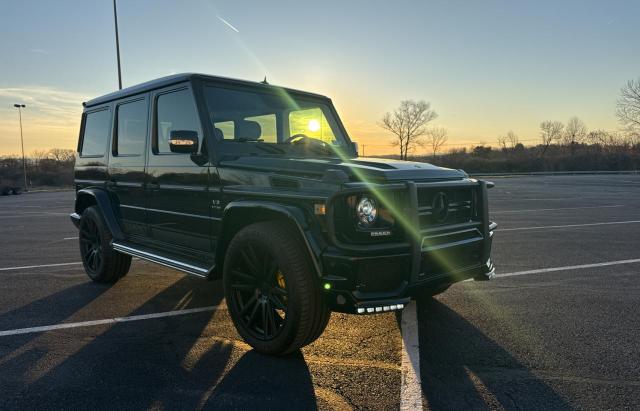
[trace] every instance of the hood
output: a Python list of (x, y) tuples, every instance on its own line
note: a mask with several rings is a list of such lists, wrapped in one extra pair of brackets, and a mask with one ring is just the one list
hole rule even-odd
[(463, 171), (440, 167), (427, 163), (378, 158), (360, 157), (351, 159), (327, 158), (294, 158), (251, 156), (244, 156), (236, 159), (221, 162), (221, 166), (226, 167), (249, 169), (260, 171), (272, 172), (283, 175), (302, 175), (314, 178), (321, 178), (330, 170), (338, 170), (346, 173), (350, 181), (366, 181), (379, 183), (388, 182), (396, 182), (406, 180), (443, 180), (460, 179), (468, 176)]

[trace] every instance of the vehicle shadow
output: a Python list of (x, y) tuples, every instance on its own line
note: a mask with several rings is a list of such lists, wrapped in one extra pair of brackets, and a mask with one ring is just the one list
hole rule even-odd
[[(268, 357), (247, 349), (247, 345), (234, 343), (239, 339), (226, 312), (222, 309), (145, 321), (117, 323), (109, 327), (100, 326), (7, 337), (26, 339), (7, 342), (7, 347), (20, 347), (20, 354), (5, 358), (0, 379), (0, 409), (178, 409), (239, 409), (254, 408), (258, 403), (260, 408), (317, 409), (311, 376), (301, 352), (282, 358)], [(179, 309), (224, 305), (221, 281), (207, 282), (186, 276), (155, 295), (128, 315), (146, 314), (174, 310), (177, 302), (183, 302)], [(87, 283), (64, 291), (0, 316), (0, 320), (27, 316), (30, 311), (47, 308), (56, 313), (51, 319), (64, 320), (99, 296), (107, 287)]]
[(420, 358), (420, 366), (423, 394), (430, 409), (570, 409), (569, 404), (557, 393), (504, 348), (488, 337), (476, 327), (444, 304), (433, 298), (421, 301), (418, 307)]
[[(207, 390), (218, 378), (228, 361), (232, 348), (230, 344), (217, 340), (211, 342), (203, 336), (215, 310), (154, 320), (120, 323), (110, 326), (79, 328), (42, 334), (28, 334), (29, 338), (38, 339), (36, 344), (18, 355), (5, 360), (2, 366), (0, 409), (39, 409), (43, 407), (57, 409), (96, 409), (149, 408), (168, 403), (167, 408), (195, 408), (199, 399), (198, 392)], [(172, 310), (182, 300), (181, 309), (218, 305), (223, 299), (221, 284), (184, 277), (151, 298), (128, 315), (145, 314)], [(69, 289), (47, 299), (48, 309), (57, 313), (60, 320), (72, 315), (72, 306), (79, 311), (85, 304), (70, 305), (63, 302), (65, 296), (81, 291), (87, 304), (100, 294), (94, 290), (107, 290), (103, 285), (85, 284), (75, 290)], [(21, 315), (15, 310), (2, 316)], [(8, 341), (6, 345), (16, 347), (16, 341)], [(21, 339), (18, 344), (26, 344)]]
[(317, 410), (316, 397), (310, 373), (301, 351), (285, 357), (278, 357), (263, 355), (253, 350), (244, 354), (241, 358), (224, 377), (217, 386), (204, 406), (205, 409), (278, 409), (294, 409)]

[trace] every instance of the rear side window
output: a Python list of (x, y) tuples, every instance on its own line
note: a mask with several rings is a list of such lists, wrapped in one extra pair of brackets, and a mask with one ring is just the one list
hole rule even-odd
[(141, 155), (144, 151), (147, 132), (147, 101), (143, 99), (128, 103), (120, 104), (117, 109), (117, 130), (115, 150), (114, 154), (119, 156), (136, 155)]
[(81, 151), (81, 156), (101, 156), (105, 154), (109, 133), (111, 116), (109, 109), (88, 113), (85, 118), (84, 133), (82, 140)]
[(170, 133), (174, 130), (186, 130), (199, 132), (200, 128), (192, 96), (189, 90), (185, 89), (160, 95), (157, 99), (157, 123), (156, 128), (157, 132), (156, 153), (171, 153), (169, 145)]

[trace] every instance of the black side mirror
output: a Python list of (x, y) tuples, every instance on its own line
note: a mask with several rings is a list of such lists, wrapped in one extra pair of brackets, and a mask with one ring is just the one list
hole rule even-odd
[(359, 147), (357, 142), (351, 142), (351, 146), (353, 151), (356, 155), (359, 155)]
[(173, 130), (170, 132), (169, 147), (171, 152), (175, 153), (192, 154), (196, 154), (198, 149), (198, 135), (197, 131), (189, 130)]

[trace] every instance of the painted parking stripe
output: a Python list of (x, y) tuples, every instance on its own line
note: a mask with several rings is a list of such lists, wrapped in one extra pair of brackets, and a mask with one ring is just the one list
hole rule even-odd
[(615, 225), (630, 224), (635, 224), (640, 223), (640, 220), (631, 220), (627, 221), (602, 222), (594, 223), (575, 224), (561, 225), (539, 226), (526, 227), (506, 228), (500, 228), (495, 231), (501, 232), (512, 231), (535, 230), (546, 229), (569, 228), (581, 227), (594, 226)]
[(521, 271), (505, 273), (497, 273), (495, 277), (505, 277), (527, 275), (544, 273), (561, 271), (576, 270), (602, 267), (619, 265), (628, 264), (640, 263), (640, 259), (628, 259), (626, 260), (622, 260), (605, 262), (579, 265), (556, 267)]
[(69, 323), (64, 323), (51, 325), (0, 331), (0, 337), (43, 332), (64, 329), (78, 328), (127, 322), (153, 319), (177, 316), (212, 311), (220, 309), (226, 309), (226, 305), (219, 305), (215, 306), (210, 306), (188, 309), (164, 312), (140, 315), (128, 316), (97, 320)]
[(411, 302), (405, 308), (402, 313), (401, 327), (402, 341), (401, 378), (400, 407), (400, 411), (411, 410), (423, 410), (420, 369), (418, 327), (418, 322), (415, 302)]
[(594, 206), (574, 207), (552, 208), (528, 209), (523, 210), (519, 210), (491, 211), (491, 214), (501, 214), (522, 213), (526, 212), (549, 211), (571, 210), (584, 209), (590, 209), (607, 208), (611, 208), (624, 207), (624, 205), (608, 205), (604, 206)]

